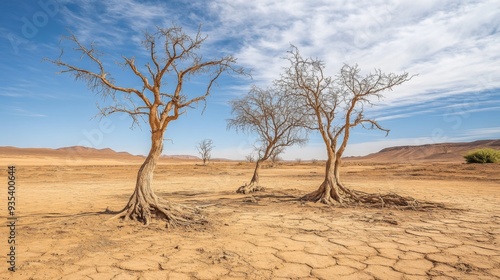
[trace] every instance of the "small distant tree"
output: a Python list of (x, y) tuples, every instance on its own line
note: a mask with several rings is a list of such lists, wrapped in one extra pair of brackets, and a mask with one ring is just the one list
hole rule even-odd
[(450, 152), (450, 146), (447, 144), (443, 144), (442, 148), (443, 146), (443, 151), (446, 155), (447, 154)]
[(301, 158), (297, 158), (295, 159), (296, 163), (300, 165), (302, 163), (302, 159)]
[[(148, 225), (153, 218), (165, 220), (168, 226), (186, 225), (199, 221), (196, 209), (174, 204), (157, 196), (152, 189), (154, 171), (163, 149), (164, 135), (169, 124), (177, 119), (197, 103), (205, 101), (219, 77), (228, 72), (243, 74), (243, 70), (235, 67), (236, 60), (232, 55), (208, 60), (198, 52), (200, 48), (207, 38), (199, 32), (192, 37), (185, 33), (181, 27), (174, 26), (169, 28), (158, 28), (154, 34), (145, 33), (143, 44), (147, 61), (144, 66), (138, 66), (134, 57), (121, 56), (123, 67), (135, 76), (138, 87), (121, 86), (106, 69), (111, 63), (103, 60), (104, 54), (96, 49), (94, 44), (85, 45), (74, 35), (67, 37), (80, 57), (79, 65), (67, 62), (62, 59), (63, 54), (56, 60), (48, 60), (61, 68), (61, 73), (68, 73), (87, 84), (89, 89), (111, 100), (111, 105), (101, 109), (100, 115), (106, 116), (116, 113), (125, 113), (131, 117), (134, 124), (143, 119), (148, 125), (151, 135), (150, 150), (138, 172), (135, 189), (128, 202), (116, 217), (140, 221)], [(197, 90), (186, 90), (185, 85), (195, 77), (200, 78), (196, 81), (205, 84)]]
[(306, 123), (305, 118), (300, 109), (291, 100), (286, 97), (286, 93), (281, 91), (277, 87), (272, 87), (265, 89), (253, 86), (249, 92), (241, 98), (230, 101), (234, 118), (228, 120), (228, 128), (234, 128), (241, 131), (255, 133), (259, 136), (256, 146), (257, 155), (254, 173), (249, 183), (236, 189), (238, 193), (247, 193), (262, 190), (259, 180), (259, 171), (262, 163), (279, 151), (280, 153), (287, 147), (297, 144), (302, 144), (306, 142), (307, 136), (303, 127)]
[[(312, 116), (308, 128), (318, 131), (325, 145), (327, 156), (325, 175), (324, 180), (317, 190), (302, 197), (303, 200), (333, 204), (340, 204), (354, 202), (367, 202), (374, 201), (372, 196), (362, 196), (349, 189), (341, 182), (340, 173), (341, 160), (350, 138), (351, 129), (359, 125), (367, 128), (382, 130), (388, 134), (388, 130), (383, 128), (375, 120), (368, 118), (364, 115), (365, 108), (371, 105), (374, 100), (382, 97), (382, 92), (386, 91), (411, 79), (407, 73), (399, 74), (386, 74), (378, 70), (363, 76), (358, 66), (344, 65), (337, 76), (333, 77), (326, 75), (323, 61), (311, 58), (303, 58), (296, 47), (292, 46), (288, 58), (290, 65), (285, 71), (277, 84), (287, 92), (287, 96), (296, 103), (304, 106), (307, 115)], [(400, 203), (400, 198), (398, 198), (396, 203)]]
[(211, 159), (211, 152), (214, 147), (213, 142), (211, 139), (205, 139), (196, 145), (197, 149), (203, 161), (203, 165), (207, 165), (209, 160)]
[(280, 156), (280, 154), (285, 150), (281, 149), (275, 149), (273, 153), (271, 155), (269, 159), (270, 159), (273, 167), (274, 167), (282, 160)]
[(245, 157), (245, 158), (247, 162), (251, 163), (255, 162), (255, 158), (253, 154), (250, 154)]

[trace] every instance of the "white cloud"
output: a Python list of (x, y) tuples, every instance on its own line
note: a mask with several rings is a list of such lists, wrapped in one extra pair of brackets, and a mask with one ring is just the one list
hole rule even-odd
[(487, 128), (483, 128), (471, 129), (463, 131), (463, 132), (456, 138), (465, 140), (472, 139), (477, 139), (500, 138), (500, 127), (489, 127)]
[[(78, 12), (63, 5), (61, 10), (66, 22), (77, 34), (82, 41), (93, 41), (117, 48), (128, 40), (141, 41), (141, 32), (156, 25), (165, 25), (174, 22), (193, 27), (200, 23), (204, 25), (203, 32), (208, 33), (210, 43), (225, 42), (222, 48), (235, 54), (241, 64), (251, 69), (256, 83), (267, 84), (277, 78), (286, 62), (283, 58), (291, 43), (299, 47), (303, 55), (317, 57), (325, 61), (330, 74), (334, 75), (343, 63), (358, 63), (362, 69), (380, 68), (384, 71), (407, 72), (420, 75), (398, 89), (381, 102), (395, 106), (436, 99), (435, 91), (445, 95), (451, 95), (500, 87), (500, 69), (497, 65), (500, 58), (500, 37), (498, 33), (500, 25), (500, 2), (494, 0), (472, 1), (405, 1), (401, 0), (344, 2), (323, 0), (307, 1), (286, 1), (264, 0), (251, 1), (235, 0), (216, 0), (203, 3), (173, 2), (141, 2), (132, 0), (86, 1), (62, 0), (63, 4), (74, 3), (78, 5)], [(418, 95), (416, 102), (410, 98)]]
[(500, 2), (491, 0), (479, 1), (385, 1), (380, 3), (371, 1), (359, 1), (348, 4), (335, 1), (296, 1), (292, 4), (284, 1), (240, 1), (213, 0), (209, 6), (221, 25), (211, 31), (211, 35), (233, 37), (242, 45), (236, 55), (242, 64), (252, 69), (257, 83), (268, 83), (278, 76), (285, 61), (281, 59), (291, 43), (296, 44), (304, 55), (318, 57), (326, 62), (328, 69), (333, 76), (343, 62), (359, 64), (362, 69), (380, 68), (384, 71), (407, 72), (420, 75), (390, 94), (381, 102), (390, 107), (426, 102), (447, 96), (454, 96), (468, 92), (500, 88), (500, 80), (493, 78), (500, 76), (499, 60), (500, 38), (498, 31), (500, 24)]
[(37, 117), (35, 118), (44, 117), (48, 117), (45, 115), (33, 112), (17, 107), (12, 107), (8, 110), (10, 111), (10, 115), (16, 116), (29, 117)]
[[(160, 2), (156, 2), (154, 5), (132, 0), (117, 0), (101, 1), (93, 0), (85, 1), (63, 0), (61, 8), (63, 19), (69, 27), (70, 31), (74, 32), (81, 41), (86, 43), (91, 42), (95, 42), (100, 45), (117, 47), (132, 40), (137, 44), (142, 40), (142, 32), (153, 29), (157, 25), (162, 25), (170, 19), (174, 22), (176, 13)], [(66, 5), (72, 3), (79, 8), (71, 9)]]

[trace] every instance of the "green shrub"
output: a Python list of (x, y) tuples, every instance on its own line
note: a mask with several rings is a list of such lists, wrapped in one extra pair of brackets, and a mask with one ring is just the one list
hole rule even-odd
[(474, 151), (473, 151), (464, 156), (465, 159), (467, 163), (493, 163), (500, 162), (500, 150), (488, 149), (490, 148), (483, 148), (485, 149), (481, 149)]

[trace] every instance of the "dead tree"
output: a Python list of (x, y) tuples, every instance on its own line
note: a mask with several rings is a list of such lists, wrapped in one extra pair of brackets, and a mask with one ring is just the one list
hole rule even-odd
[(234, 128), (241, 131), (258, 134), (258, 141), (256, 145), (257, 155), (256, 164), (252, 178), (249, 184), (239, 187), (237, 193), (248, 193), (262, 190), (259, 180), (259, 171), (262, 163), (268, 159), (274, 154), (283, 152), (285, 148), (297, 144), (302, 144), (306, 142), (307, 136), (303, 127), (306, 123), (304, 116), (291, 100), (287, 98), (285, 93), (279, 90), (275, 87), (264, 89), (253, 86), (251, 90), (241, 98), (230, 101), (234, 118), (228, 120), (228, 128)]
[(272, 166), (273, 167), (274, 167), (282, 160), (280, 156), (280, 154), (285, 150), (283, 149), (275, 149), (273, 153), (270, 155), (269, 159), (271, 160)]
[(213, 142), (211, 139), (204, 139), (202, 142), (198, 143), (196, 147), (198, 151), (198, 152), (202, 158), (203, 162), (203, 165), (207, 165), (209, 160), (211, 159), (211, 152), (214, 147)]
[[(61, 73), (68, 73), (74, 76), (76, 80), (83, 80), (90, 89), (112, 100), (112, 105), (104, 108), (100, 108), (100, 115), (105, 116), (115, 113), (124, 113), (129, 115), (135, 125), (141, 116), (148, 125), (151, 133), (151, 144), (149, 153), (138, 171), (135, 189), (127, 204), (116, 217), (140, 221), (147, 225), (154, 217), (167, 221), (167, 226), (178, 226), (187, 225), (200, 220), (196, 209), (180, 205), (175, 205), (155, 195), (152, 187), (154, 171), (163, 149), (164, 134), (169, 124), (185, 113), (187, 109), (200, 102), (204, 102), (209, 95), (217, 79), (224, 73), (243, 73), (243, 69), (235, 68), (236, 59), (231, 56), (227, 56), (211, 60), (206, 60), (198, 53), (200, 48), (206, 39), (199, 30), (194, 37), (187, 35), (180, 27), (175, 26), (168, 28), (158, 28), (154, 34), (146, 34), (143, 43), (147, 60), (143, 67), (139, 67), (133, 57), (122, 56), (124, 68), (134, 74), (141, 85), (137, 88), (118, 85), (106, 69), (107, 65), (102, 59), (104, 54), (96, 50), (94, 44), (85, 45), (74, 35), (65, 38), (76, 47), (73, 49), (81, 55), (81, 67), (62, 60), (63, 51), (57, 60), (48, 60), (61, 68)], [(207, 84), (198, 92), (185, 92), (185, 85), (195, 76)]]
[(247, 162), (251, 163), (255, 162), (255, 158), (254, 158), (253, 154), (248, 154), (250, 155), (246, 155), (245, 158)]
[(373, 101), (381, 97), (383, 92), (412, 79), (406, 72), (399, 75), (391, 73), (387, 74), (377, 70), (373, 73), (362, 75), (358, 66), (344, 65), (336, 77), (326, 76), (324, 63), (319, 59), (303, 58), (296, 47), (292, 46), (288, 58), (290, 65), (285, 71), (277, 82), (278, 86), (288, 93), (287, 97), (304, 106), (312, 121), (308, 124), (308, 128), (317, 130), (324, 142), (327, 154), (324, 180), (317, 190), (304, 196), (302, 200), (318, 202), (329, 204), (340, 204), (370, 201), (372, 197), (349, 189), (342, 183), (340, 176), (341, 159), (349, 141), (351, 129), (359, 125), (371, 129), (377, 129), (388, 133), (389, 131), (380, 126), (375, 120), (365, 117), (364, 111), (367, 106), (371, 106)]

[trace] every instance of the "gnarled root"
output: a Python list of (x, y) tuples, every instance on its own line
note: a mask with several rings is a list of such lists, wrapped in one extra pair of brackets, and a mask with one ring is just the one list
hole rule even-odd
[(329, 205), (338, 205), (343, 206), (352, 202), (356, 198), (356, 194), (338, 182), (335, 186), (338, 188), (332, 188), (333, 183), (329, 181), (324, 181), (319, 188), (315, 191), (311, 193), (305, 195), (299, 200), (305, 201), (318, 202)]
[(400, 209), (421, 210), (432, 208), (444, 208), (444, 204), (425, 201), (419, 201), (412, 197), (405, 197), (394, 193), (380, 194), (375, 194), (367, 193), (356, 191), (358, 198), (357, 202), (362, 205), (366, 207), (378, 207), (382, 208), (387, 207)]
[(256, 192), (265, 190), (264, 189), (264, 188), (255, 183), (249, 183), (251, 184), (246, 184), (238, 188), (236, 191), (238, 193), (246, 194)]
[(301, 201), (306, 201), (317, 202), (329, 205), (338, 205), (342, 203), (341, 201), (336, 201), (330, 194), (330, 193), (323, 191), (321, 188), (311, 193), (307, 194), (300, 198)]
[(150, 224), (153, 218), (166, 221), (166, 228), (185, 227), (189, 227), (196, 224), (206, 224), (207, 221), (201, 214), (199, 209), (195, 207), (191, 207), (180, 204), (174, 204), (157, 198), (156, 201), (151, 202), (143, 200), (139, 202), (134, 202), (131, 200), (125, 208), (112, 218), (120, 218), (126, 220), (133, 220), (141, 222), (146, 225)]
[(414, 198), (401, 196), (395, 193), (381, 194), (373, 194), (349, 189), (339, 182), (335, 185), (339, 188), (336, 190), (330, 187), (329, 182), (325, 181), (317, 190), (311, 193), (307, 194), (300, 198), (300, 200), (305, 201), (320, 202), (328, 205), (351, 206), (358, 206), (372, 208), (382, 208), (386, 207), (399, 209), (422, 210), (433, 208), (444, 208), (443, 204), (424, 201), (418, 201)]

